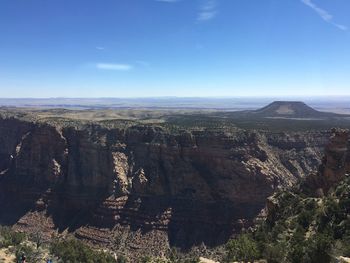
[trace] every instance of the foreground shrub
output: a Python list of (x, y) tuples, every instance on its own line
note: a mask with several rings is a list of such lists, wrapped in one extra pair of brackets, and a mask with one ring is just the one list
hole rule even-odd
[(117, 263), (128, 263), (128, 262), (127, 258), (121, 255), (122, 256), (118, 256), (117, 261)]
[(20, 261), (22, 256), (23, 254), (26, 258), (26, 262), (30, 262), (28, 263), (34, 262), (32, 263), (37, 262), (37, 255), (32, 247), (27, 245), (19, 245), (16, 247), (15, 254), (17, 263), (18, 262), (22, 262)]
[(199, 258), (196, 257), (192, 258), (182, 259), (176, 258), (178, 259), (170, 258), (171, 259), (165, 258), (158, 258), (147, 256), (145, 256), (139, 260), (139, 263), (200, 263)]
[(4, 247), (15, 246), (19, 245), (25, 238), (26, 237), (24, 233), (21, 233), (13, 231), (11, 228), (7, 227), (0, 227), (0, 247)]
[(333, 241), (331, 236), (330, 236), (325, 233), (321, 234), (317, 234), (312, 237), (312, 240), (310, 240), (306, 243), (305, 248), (305, 254), (303, 258), (303, 262), (308, 263), (327, 263), (331, 261), (331, 256), (330, 258), (329, 252), (331, 248), (331, 245)]
[(285, 261), (286, 253), (287, 249), (288, 251), (287, 245), (285, 242), (281, 242), (279, 243), (274, 243), (267, 245), (263, 253), (263, 257), (270, 263), (279, 263)]
[(238, 238), (230, 240), (226, 245), (227, 256), (226, 257), (226, 262), (237, 261), (245, 261), (243, 262), (252, 261), (260, 258), (257, 242), (248, 234), (243, 234), (238, 237)]
[(92, 249), (79, 240), (73, 239), (61, 241), (56, 241), (52, 243), (50, 248), (50, 252), (65, 263), (105, 263), (115, 263), (116, 261), (111, 255), (103, 252), (99, 252)]

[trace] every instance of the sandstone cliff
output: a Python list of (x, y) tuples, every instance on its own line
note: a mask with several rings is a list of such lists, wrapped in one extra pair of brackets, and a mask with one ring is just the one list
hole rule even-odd
[(123, 128), (108, 128), (100, 124), (66, 125), (30, 121), (4, 116), (0, 121), (0, 204), (3, 208), (0, 218), (2, 222), (19, 225), (22, 229), (33, 227), (41, 217), (36, 217), (38, 212), (44, 211), (45, 217), (50, 218), (50, 228), (74, 231), (78, 237), (119, 247), (128, 242), (135, 249), (150, 249), (152, 245), (160, 247), (167, 243), (184, 247), (205, 243), (209, 245), (222, 244), (234, 233), (251, 224), (253, 219), (265, 205), (265, 201), (277, 188), (291, 186), (316, 168), (320, 163), (323, 149), (328, 137), (328, 132), (282, 132), (276, 133), (235, 129), (223, 132), (205, 130), (174, 133), (155, 125), (133, 125)]
[(325, 148), (325, 154), (323, 158), (322, 157), (322, 162), (317, 173), (313, 173), (309, 176), (306, 179), (302, 186), (305, 191), (310, 192), (317, 195), (323, 195), (328, 192), (330, 188), (337, 185), (344, 177), (348, 173), (350, 173), (350, 134), (349, 130), (339, 129), (333, 129), (329, 142)]

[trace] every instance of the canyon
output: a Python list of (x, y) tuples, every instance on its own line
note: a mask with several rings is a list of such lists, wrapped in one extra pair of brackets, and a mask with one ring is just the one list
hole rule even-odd
[(231, 237), (254, 224), (254, 220), (265, 206), (266, 199), (278, 189), (291, 187), (316, 169), (321, 164), (324, 148), (330, 134), (330, 130), (286, 131), (249, 130), (236, 127), (225, 129), (204, 129), (170, 130), (163, 126), (154, 124), (130, 123), (126, 125), (108, 125), (104, 122), (89, 122), (54, 119), (37, 120), (30, 114), (13, 114), (9, 111), (1, 116), (0, 123), (0, 204), (3, 211), (0, 216), (1, 224), (13, 225), (17, 230), (29, 232), (40, 231), (49, 239), (53, 235), (73, 234), (77, 237), (93, 244), (136, 255), (144, 254), (161, 255), (172, 246), (185, 250), (202, 245), (213, 247), (224, 244)]

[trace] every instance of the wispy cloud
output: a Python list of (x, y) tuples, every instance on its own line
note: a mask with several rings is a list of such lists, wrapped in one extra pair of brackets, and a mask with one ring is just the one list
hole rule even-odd
[(197, 17), (197, 21), (200, 22), (210, 20), (214, 18), (218, 13), (217, 6), (218, 5), (217, 0), (202, 0), (203, 2), (199, 9), (199, 11)]
[(128, 71), (134, 68), (133, 67), (133, 66), (128, 64), (124, 64), (110, 63), (97, 63), (96, 66), (97, 69), (106, 70), (123, 71)]
[(98, 50), (104, 50), (105, 48), (106, 47), (98, 46), (95, 48)]
[(338, 24), (333, 23), (335, 26), (344, 31), (347, 31), (348, 29), (348, 27), (344, 25)]
[(344, 25), (338, 24), (333, 21), (333, 15), (332, 15), (327, 11), (319, 7), (314, 3), (313, 4), (312, 0), (301, 0), (302, 2), (303, 3), (314, 10), (323, 20), (335, 26), (341, 30), (345, 31), (348, 30), (348, 27)]

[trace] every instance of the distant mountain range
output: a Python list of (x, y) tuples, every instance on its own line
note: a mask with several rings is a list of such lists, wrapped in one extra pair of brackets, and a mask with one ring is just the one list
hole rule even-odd
[[(224, 111), (233, 111), (256, 110), (266, 105), (272, 101), (278, 101), (283, 102), (284, 98), (278, 98), (238, 97), (224, 97), (220, 98), (210, 97), (158, 97), (150, 98), (40, 98), (0, 98), (0, 107), (19, 107), (42, 108), (89, 109), (152, 109), (197, 109), (210, 109)], [(350, 97), (314, 97), (312, 98), (290, 98), (287, 100), (296, 101), (303, 101), (315, 109), (323, 111), (339, 113), (345, 113), (350, 114)]]

